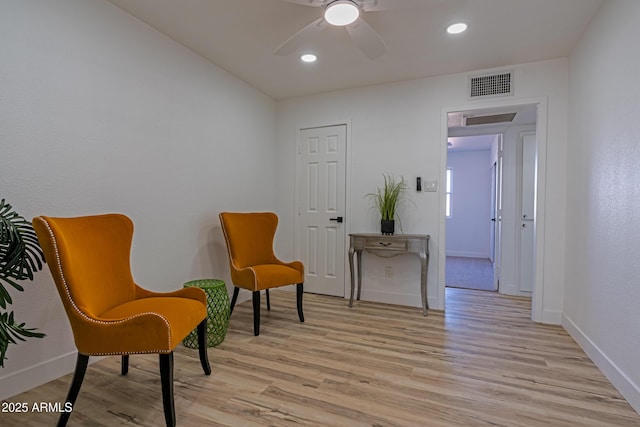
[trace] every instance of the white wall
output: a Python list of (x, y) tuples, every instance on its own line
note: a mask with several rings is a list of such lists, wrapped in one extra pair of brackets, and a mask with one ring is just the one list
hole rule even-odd
[[(529, 100), (545, 100), (545, 133), (547, 137), (545, 180), (551, 184), (546, 188), (545, 237), (545, 257), (541, 260), (543, 291), (540, 296), (543, 321), (559, 322), (564, 274), (564, 246), (566, 133), (567, 60), (561, 59), (508, 67), (515, 70), (515, 96), (493, 101), (469, 102), (466, 95), (468, 74), (458, 74), (355, 89), (287, 100), (278, 103), (278, 155), (277, 204), (283, 225), (280, 230), (287, 237), (281, 241), (281, 251), (294, 254), (294, 177), (296, 128), (343, 123), (348, 123), (348, 182), (346, 225), (348, 232), (376, 231), (377, 219), (364, 195), (379, 185), (383, 171), (403, 175), (414, 185), (416, 175), (426, 180), (443, 180), (446, 163), (441, 157), (446, 150), (446, 111), (463, 110), (515, 103), (525, 103)], [(440, 244), (440, 228), (444, 223), (444, 210), (439, 193), (410, 193), (415, 205), (410, 205), (403, 214), (404, 232), (409, 233), (422, 233), (431, 235), (430, 247), (431, 257), (428, 276), (428, 296), (430, 307), (442, 309), (444, 305), (444, 275), (438, 271), (444, 259), (444, 245)], [(363, 298), (419, 306), (419, 265), (411, 256), (399, 257), (383, 262), (365, 253), (366, 270), (363, 279)], [(385, 279), (383, 266), (391, 262), (395, 272), (405, 272), (393, 280)]]
[[(132, 258), (133, 274), (140, 285), (157, 290), (177, 289), (187, 280), (205, 277), (220, 277), (229, 281), (226, 251), (216, 215), (222, 210), (258, 210), (275, 208), (275, 102), (105, 1), (63, 0), (56, 1), (0, 0), (0, 194), (29, 220), (35, 215), (70, 216), (119, 211), (130, 216), (136, 225)], [(34, 339), (9, 348), (4, 369), (0, 370), (0, 400), (71, 371), (75, 360), (75, 349), (66, 317), (47, 268), (31, 283), (25, 283), (25, 293), (12, 292), (17, 319), (47, 334), (45, 339)]]
[(569, 154), (567, 173), (567, 229), (565, 295), (563, 324), (635, 408), (640, 412), (640, 336), (638, 327), (640, 323), (640, 170), (640, 86), (637, 81), (640, 71), (640, 56), (636, 55), (640, 29), (637, 24), (640, 13), (640, 2), (633, 0), (607, 1), (570, 57)]
[(446, 219), (446, 253), (450, 256), (456, 256), (478, 258), (489, 258), (491, 250), (490, 240), (491, 232), (491, 150), (475, 150), (473, 151), (449, 151), (447, 158), (447, 167), (452, 169), (452, 178), (451, 217)]

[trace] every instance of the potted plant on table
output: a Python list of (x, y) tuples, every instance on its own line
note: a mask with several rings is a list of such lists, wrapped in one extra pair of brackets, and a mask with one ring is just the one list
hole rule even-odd
[[(0, 307), (4, 310), (13, 302), (9, 293), (3, 284), (7, 284), (19, 291), (25, 290), (18, 282), (26, 279), (33, 280), (33, 273), (42, 269), (44, 261), (44, 257), (31, 223), (14, 211), (11, 206), (3, 198), (0, 202)], [(45, 335), (25, 326), (25, 323), (19, 323), (15, 320), (13, 311), (9, 312), (0, 312), (0, 367), (4, 367), (5, 357), (9, 344), (17, 344), (18, 340), (23, 341), (27, 338), (41, 338)]]
[(393, 235), (395, 230), (395, 220), (397, 218), (397, 210), (404, 197), (405, 193), (408, 189), (408, 184), (402, 176), (399, 180), (389, 174), (383, 174), (384, 180), (384, 186), (378, 187), (376, 192), (367, 194), (367, 197), (371, 198), (381, 217), (381, 234)]

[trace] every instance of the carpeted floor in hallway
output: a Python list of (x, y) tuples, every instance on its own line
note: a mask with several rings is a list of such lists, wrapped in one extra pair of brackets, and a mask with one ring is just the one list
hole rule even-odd
[(446, 256), (446, 286), (451, 287), (492, 291), (496, 290), (493, 283), (493, 266), (489, 259), (460, 257)]

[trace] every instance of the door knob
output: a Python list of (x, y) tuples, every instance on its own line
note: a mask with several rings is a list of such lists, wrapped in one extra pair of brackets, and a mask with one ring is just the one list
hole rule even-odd
[(328, 220), (333, 221), (337, 221), (335, 222), (342, 223), (343, 221), (343, 217), (341, 216), (339, 216), (335, 218), (331, 218)]

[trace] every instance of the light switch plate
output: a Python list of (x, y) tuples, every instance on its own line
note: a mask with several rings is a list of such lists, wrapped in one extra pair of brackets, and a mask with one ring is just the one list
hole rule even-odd
[(435, 192), (437, 191), (437, 187), (438, 181), (425, 181), (423, 184), (423, 191), (426, 192)]

